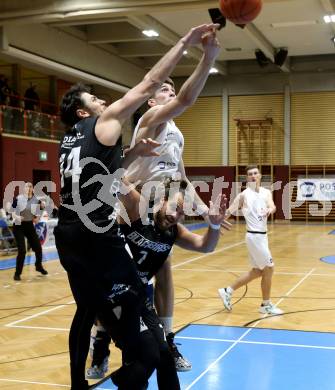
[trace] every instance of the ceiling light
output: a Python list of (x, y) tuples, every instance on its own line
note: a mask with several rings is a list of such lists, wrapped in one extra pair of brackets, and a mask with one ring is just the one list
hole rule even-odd
[(333, 15), (325, 15), (323, 18), (325, 23), (328, 23), (326, 24), (333, 22), (331, 23), (335, 23), (335, 14), (331, 14)]
[(219, 72), (217, 68), (213, 67), (212, 67), (209, 72), (211, 74), (217, 74)]
[(143, 30), (142, 33), (148, 37), (158, 37), (159, 35), (159, 33), (154, 30)]
[(297, 27), (301, 27), (318, 24), (318, 21), (314, 20), (306, 20), (302, 21), (297, 21), (281, 22), (271, 23), (271, 27), (274, 28), (278, 28)]

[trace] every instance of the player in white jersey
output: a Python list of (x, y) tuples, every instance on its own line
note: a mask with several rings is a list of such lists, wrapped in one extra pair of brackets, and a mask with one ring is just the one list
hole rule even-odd
[[(127, 179), (135, 184), (135, 182), (146, 183), (150, 181), (161, 180), (162, 177), (174, 176), (175, 173), (178, 172), (182, 163), (182, 156), (184, 144), (184, 139), (183, 135), (172, 119), (165, 123), (164, 126), (152, 135), (156, 142), (157, 142), (161, 145), (154, 149), (159, 155), (150, 159), (142, 158), (137, 158), (127, 169)], [(132, 147), (142, 138), (137, 135), (142, 132), (144, 115), (139, 121), (135, 129), (130, 147)], [(169, 90), (171, 94), (175, 95), (173, 80), (167, 80), (160, 89)], [(149, 102), (149, 104), (155, 104), (155, 101), (153, 97)]]
[[(202, 45), (204, 54), (197, 67), (181, 88), (176, 96), (173, 81), (169, 79), (158, 89), (148, 102), (150, 108), (140, 119), (133, 136), (132, 145), (136, 144), (142, 137), (151, 138), (162, 145), (155, 149), (160, 155), (156, 157), (151, 157), (146, 160), (142, 159), (135, 160), (128, 168), (127, 178), (132, 182), (140, 180), (142, 184), (154, 180), (160, 180), (166, 177), (175, 177), (176, 173), (180, 173), (182, 179), (188, 181), (185, 172), (182, 156), (184, 144), (184, 137), (172, 119), (181, 114), (196, 101), (208, 77), (211, 68), (219, 52), (220, 47), (216, 37), (216, 30), (203, 37)], [(173, 325), (173, 315), (174, 293), (171, 265), (171, 259), (169, 258), (156, 276), (155, 293), (155, 307), (164, 326), (168, 341), (174, 354), (177, 371), (187, 371), (191, 369), (191, 365), (178, 351), (174, 343)], [(199, 214), (207, 213), (207, 208), (198, 195), (194, 192), (195, 200)]]
[(257, 278), (261, 278), (261, 288), (263, 301), (258, 312), (265, 314), (282, 314), (283, 312), (270, 301), (270, 296), (274, 266), (272, 256), (268, 246), (267, 225), (267, 218), (277, 210), (273, 201), (271, 191), (261, 186), (261, 175), (257, 166), (250, 166), (246, 168), (247, 182), (247, 188), (237, 196), (227, 211), (227, 219), (239, 209), (241, 209), (246, 222), (247, 231), (246, 236), (246, 240), (251, 266), (251, 270), (237, 279), (232, 285), (218, 290), (221, 298), (226, 309), (230, 311), (232, 310), (231, 298), (234, 291)]

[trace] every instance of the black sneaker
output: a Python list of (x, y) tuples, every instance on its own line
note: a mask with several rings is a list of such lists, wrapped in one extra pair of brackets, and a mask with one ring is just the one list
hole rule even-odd
[(20, 281), (21, 279), (20, 275), (16, 273), (15, 272), (13, 279), (16, 281)]
[(181, 372), (189, 371), (193, 368), (190, 362), (182, 356), (182, 355), (178, 350), (177, 346), (174, 342), (174, 340), (175, 334), (172, 332), (168, 334), (165, 336), (171, 353), (175, 361), (176, 371)]
[(48, 274), (47, 270), (45, 270), (42, 266), (38, 266), (37, 268), (36, 266), (36, 271), (41, 273), (42, 275), (46, 275)]

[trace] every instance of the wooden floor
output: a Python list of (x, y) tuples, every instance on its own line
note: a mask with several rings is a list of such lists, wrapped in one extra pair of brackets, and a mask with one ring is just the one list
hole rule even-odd
[[(260, 301), (260, 290), (259, 281), (255, 281), (246, 288), (239, 289), (234, 296), (235, 304), (231, 313), (224, 311), (217, 293), (218, 288), (226, 286), (249, 267), (244, 239), (245, 225), (235, 225), (233, 231), (221, 238), (219, 246), (214, 253), (203, 255), (175, 248), (174, 253), (174, 274), (176, 290), (175, 323), (176, 330), (190, 323), (243, 326), (247, 325), (268, 328), (335, 332), (335, 266), (321, 262), (320, 257), (335, 254), (335, 236), (327, 234), (332, 230), (333, 226), (303, 225), (271, 225), (269, 238), (270, 246), (276, 266), (276, 270), (273, 282), (272, 301), (286, 312), (283, 316), (264, 318), (257, 312)], [(74, 311), (74, 307), (66, 276), (58, 261), (51, 261), (45, 264), (50, 274), (45, 278), (36, 274), (33, 266), (25, 267), (22, 282), (12, 281), (13, 270), (0, 271), (0, 288), (1, 292), (0, 315), (0, 388), (4, 390), (29, 390), (69, 388), (68, 349), (67, 343), (68, 331)], [(114, 365), (118, 364), (119, 353), (112, 350)]]

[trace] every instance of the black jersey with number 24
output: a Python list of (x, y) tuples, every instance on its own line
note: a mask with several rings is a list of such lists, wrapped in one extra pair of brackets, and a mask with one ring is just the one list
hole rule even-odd
[[(60, 145), (59, 162), (61, 181), (61, 206), (59, 212), (59, 218), (60, 222), (69, 222), (79, 220), (78, 213), (68, 209), (65, 205), (73, 205), (74, 200), (73, 195), (79, 192), (81, 204), (84, 205), (92, 201), (97, 200), (93, 210), (88, 212), (87, 215), (92, 221), (106, 221), (113, 212), (113, 207), (109, 204), (98, 198), (98, 194), (103, 184), (101, 179), (108, 178), (107, 174), (112, 174), (121, 166), (122, 146), (121, 136), (114, 146), (106, 146), (100, 143), (95, 134), (95, 128), (98, 117), (90, 117), (81, 120), (65, 133)], [(87, 186), (83, 186), (87, 181), (96, 176), (97, 181)], [(110, 184), (111, 188), (116, 184), (111, 180)]]

